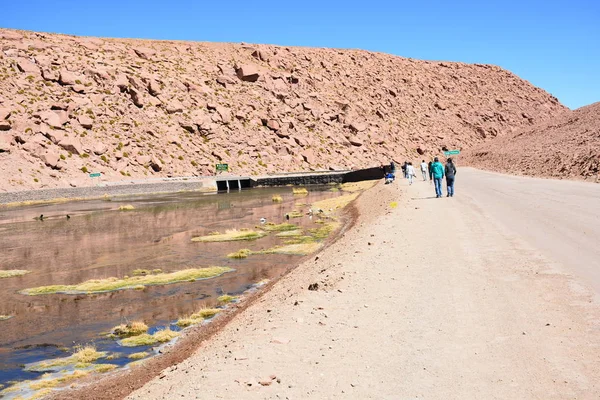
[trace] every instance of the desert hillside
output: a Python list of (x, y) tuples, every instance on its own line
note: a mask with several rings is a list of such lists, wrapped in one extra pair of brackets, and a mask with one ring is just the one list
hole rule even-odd
[(500, 67), (446, 62), (429, 62), (364, 51), (255, 45), (86, 38), (0, 29), (0, 191), (93, 184), (87, 174), (100, 171), (106, 180), (214, 174), (214, 163), (227, 162), (235, 174), (263, 174), (268, 172), (367, 167), (395, 160), (439, 154), (442, 148), (466, 148), (498, 136), (503, 136), (543, 121), (566, 110), (554, 97)]
[(516, 133), (503, 136), (476, 147), (467, 152), (465, 161), (479, 168), (520, 175), (541, 176), (557, 178), (572, 178), (599, 181), (600, 167), (600, 102), (572, 111), (568, 111), (560, 114), (555, 118), (524, 129)]

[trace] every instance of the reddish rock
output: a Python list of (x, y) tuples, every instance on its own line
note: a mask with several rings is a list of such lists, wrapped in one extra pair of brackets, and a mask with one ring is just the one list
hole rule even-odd
[(74, 154), (78, 155), (83, 154), (83, 149), (81, 143), (76, 139), (65, 137), (58, 142), (58, 145), (65, 150), (73, 154)]
[(281, 127), (279, 122), (278, 121), (274, 119), (271, 119), (267, 122), (266, 126), (270, 129), (274, 131), (278, 131)]
[(17, 66), (20, 71), (24, 73), (31, 74), (40, 74), (40, 70), (39, 66), (29, 60), (28, 60), (24, 58), (18, 58), (17, 61)]
[(53, 151), (49, 150), (43, 154), (40, 158), (44, 163), (46, 165), (52, 168), (56, 169), (59, 163), (60, 159), (59, 154)]
[(152, 58), (156, 53), (157, 52), (153, 49), (148, 48), (144, 47), (138, 47), (140, 48), (135, 48), (134, 51), (140, 58), (148, 60)]
[(359, 147), (363, 145), (364, 144), (363, 140), (356, 136), (350, 136), (348, 139), (349, 142), (353, 145)]
[(165, 105), (165, 109), (168, 114), (171, 114), (183, 112), (184, 108), (183, 106), (178, 100), (174, 99)]
[(56, 112), (52, 111), (47, 111), (40, 114), (39, 115), (42, 121), (51, 127), (56, 128), (62, 128), (62, 123), (61, 118)]
[(65, 70), (67, 69), (64, 69), (60, 70), (58, 82), (62, 85), (67, 85), (71, 86), (77, 84), (77, 79), (74, 74), (69, 71)]
[(108, 148), (106, 144), (102, 143), (96, 143), (93, 147), (92, 151), (97, 155), (99, 156), (105, 154), (108, 150)]
[(0, 134), (0, 153), (7, 152), (11, 152), (12, 141), (12, 137), (10, 135), (4, 134)]
[(81, 126), (86, 129), (91, 129), (93, 126), (94, 121), (89, 117), (85, 115), (83, 115), (78, 117), (78, 120)]
[(220, 116), (221, 120), (224, 124), (228, 124), (232, 121), (231, 113), (229, 109), (221, 106), (217, 106), (216, 109), (217, 114)]
[(162, 169), (162, 164), (158, 158), (154, 157), (152, 157), (150, 164), (150, 166), (154, 172), (160, 172)]
[(139, 108), (142, 108), (144, 105), (144, 103), (142, 95), (135, 89), (131, 88), (130, 90), (129, 88), (129, 94), (133, 103)]
[(141, 165), (144, 166), (149, 165), (152, 160), (152, 159), (150, 156), (146, 155), (139, 155), (136, 157), (136, 161)]
[(313, 150), (308, 149), (301, 152), (301, 155), (305, 162), (306, 162), (309, 164), (314, 164), (316, 161), (316, 157), (313, 151)]
[(148, 84), (148, 89), (149, 93), (153, 96), (159, 96), (161, 93), (161, 89), (159, 83), (154, 80), (150, 80)]
[(363, 122), (353, 122), (349, 124), (349, 128), (353, 131), (357, 132), (361, 132), (365, 131), (368, 127), (369, 126), (367, 123)]
[(238, 67), (236, 73), (239, 79), (243, 81), (250, 82), (256, 82), (259, 78), (259, 72), (257, 67), (249, 64), (245, 64)]

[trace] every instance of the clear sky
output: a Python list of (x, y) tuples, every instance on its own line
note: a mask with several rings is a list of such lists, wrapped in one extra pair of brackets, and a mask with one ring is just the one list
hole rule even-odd
[(166, 1), (148, 0), (107, 0), (101, 1), (49, 0), (1, 0), (0, 27), (93, 36), (260, 43), (321, 47), (356, 48), (385, 52), (420, 59), (488, 63), (501, 66), (555, 95), (565, 105), (574, 108), (600, 101), (600, 0), (415, 0), (411, 1), (375, 0), (360, 1), (320, 0), (289, 1), (281, 0), (229, 1), (177, 0)]

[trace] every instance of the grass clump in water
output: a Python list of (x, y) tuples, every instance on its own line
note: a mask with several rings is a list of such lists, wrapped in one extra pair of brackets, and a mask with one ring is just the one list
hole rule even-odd
[(103, 373), (109, 372), (115, 370), (118, 366), (114, 364), (96, 364), (98, 365), (94, 365), (94, 369), (96, 372)]
[(213, 317), (217, 314), (222, 311), (221, 309), (211, 308), (204, 308), (187, 317), (184, 317), (179, 319), (176, 324), (180, 327), (186, 327), (198, 324), (205, 320)]
[(152, 335), (145, 333), (140, 335), (134, 336), (121, 340), (121, 345), (125, 347), (132, 347), (152, 345), (158, 343), (162, 343), (167, 342), (178, 336), (179, 332), (172, 331), (170, 328), (165, 328), (164, 330), (160, 330), (156, 332)]
[(51, 379), (43, 379), (30, 383), (29, 387), (34, 390), (48, 389), (53, 388), (65, 383), (78, 379), (82, 378), (88, 375), (90, 371), (84, 371), (76, 370), (71, 374), (65, 375), (57, 378)]
[(217, 300), (220, 303), (226, 304), (231, 302), (237, 299), (237, 296), (232, 296), (228, 294), (224, 294), (224, 295), (219, 296)]
[(305, 215), (301, 212), (297, 210), (293, 210), (293, 211), (287, 214), (290, 218), (300, 218), (304, 216)]
[(126, 337), (138, 335), (142, 334), (147, 332), (148, 326), (142, 321), (135, 321), (130, 323), (118, 325), (112, 329), (112, 335), (120, 337)]
[(147, 352), (137, 352), (139, 353), (134, 353), (129, 355), (128, 358), (134, 360), (139, 360), (147, 357), (151, 354)]
[(302, 236), (303, 232), (301, 229), (297, 229), (295, 230), (291, 230), (277, 233), (275, 236), (278, 237), (293, 237)]
[(264, 250), (259, 253), (261, 254), (274, 254), (297, 255), (307, 255), (313, 253), (321, 248), (321, 244), (313, 241), (314, 242), (306, 243), (290, 244), (282, 246), (277, 246), (270, 249)]
[(21, 276), (22, 276), (31, 272), (27, 270), (0, 270), (0, 279)]
[(119, 211), (128, 211), (135, 210), (135, 207), (132, 205), (123, 205), (119, 207)]
[(192, 238), (192, 241), (197, 242), (217, 242), (238, 241), (255, 240), (266, 236), (265, 232), (256, 231), (252, 230), (228, 230), (223, 234), (216, 232), (216, 233), (205, 236), (196, 237)]
[(75, 353), (68, 357), (45, 360), (27, 365), (25, 368), (26, 371), (40, 372), (51, 371), (57, 371), (69, 366), (72, 366), (76, 368), (85, 368), (97, 360), (106, 356), (106, 353), (97, 351), (95, 347), (91, 345), (77, 347)]
[(292, 190), (294, 195), (308, 195), (308, 191), (306, 188), (302, 187), (300, 188), (293, 188)]
[(13, 317), (14, 316), (6, 315), (0, 315), (0, 321), (4, 321), (9, 319)]
[(299, 228), (297, 225), (289, 223), (276, 224), (272, 223), (268, 223), (261, 227), (261, 229), (262, 229), (269, 232), (280, 232), (297, 230)]
[(320, 240), (324, 239), (330, 236), (331, 233), (338, 227), (338, 223), (335, 223), (331, 222), (333, 223), (328, 223), (318, 228), (310, 229), (309, 232), (314, 239)]
[(252, 252), (250, 249), (241, 249), (236, 252), (230, 253), (226, 256), (229, 258), (240, 259), (246, 258), (253, 253)]
[(278, 203), (283, 201), (283, 199), (281, 195), (276, 195), (272, 196), (272, 202), (276, 202)]
[(162, 285), (206, 279), (216, 277), (234, 270), (228, 267), (216, 267), (194, 268), (168, 273), (161, 273), (143, 276), (137, 276), (120, 279), (118, 278), (110, 278), (95, 280), (91, 280), (75, 285), (55, 285), (26, 289), (20, 291), (21, 294), (32, 295), (37, 295), (61, 293), (68, 294), (84, 294), (99, 293), (129, 289), (136, 289), (154, 285)]

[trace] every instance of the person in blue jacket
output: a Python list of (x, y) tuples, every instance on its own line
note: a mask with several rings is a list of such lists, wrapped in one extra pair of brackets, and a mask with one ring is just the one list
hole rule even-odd
[(434, 157), (434, 163), (432, 164), (430, 172), (433, 178), (435, 187), (436, 194), (436, 198), (442, 198), (442, 180), (445, 175), (445, 170), (443, 165), (439, 161), (439, 157)]

